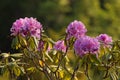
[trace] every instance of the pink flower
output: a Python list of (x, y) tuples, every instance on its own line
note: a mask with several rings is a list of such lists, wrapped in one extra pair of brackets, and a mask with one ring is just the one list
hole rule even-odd
[(88, 53), (92, 54), (96, 54), (98, 52), (100, 45), (100, 44), (96, 38), (92, 38), (88, 36), (83, 36), (85, 37), (82, 37), (76, 40), (74, 44), (74, 48), (76, 53), (81, 56), (82, 56)]
[(80, 21), (74, 20), (76, 21), (71, 22), (68, 26), (66, 31), (67, 35), (67, 39), (71, 38), (72, 37), (78, 38), (84, 36), (87, 31), (87, 29), (86, 29), (84, 24)]
[(39, 41), (38, 46), (38, 51), (40, 51), (44, 49), (44, 42), (43, 41)]
[[(38, 51), (42, 51), (42, 50), (46, 49), (45, 46), (45, 42), (43, 41), (39, 41), (38, 46)], [(47, 48), (46, 52), (50, 52), (52, 50), (52, 46), (48, 45)]]
[(60, 40), (56, 42), (54, 46), (54, 49), (60, 51), (64, 52), (65, 54), (66, 50), (66, 47), (63, 40)]
[(17, 20), (14, 22), (10, 31), (12, 32), (11, 35), (16, 36), (19, 34), (23, 36), (23, 37), (30, 36), (35, 37), (39, 39), (40, 39), (40, 35), (42, 30), (42, 26), (40, 22), (39, 22), (34, 18), (30, 17), (32, 18), (30, 18), (24, 17), (26, 18), (21, 18)]
[(97, 36), (98, 41), (99, 41), (105, 45), (106, 46), (108, 46), (109, 44), (109, 47), (111, 42), (112, 44), (112, 37), (111, 37), (106, 34), (99, 34), (101, 35)]

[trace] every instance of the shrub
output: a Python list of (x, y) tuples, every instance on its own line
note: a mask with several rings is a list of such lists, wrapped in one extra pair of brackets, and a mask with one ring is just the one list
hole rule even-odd
[(66, 33), (61, 39), (56, 42), (54, 41), (46, 35), (44, 33), (41, 23), (39, 22), (34, 18), (29, 18), (25, 17), (27, 18), (21, 18), (15, 21), (11, 29), (11, 36), (13, 36), (12, 47), (12, 48), (16, 49), (20, 51), (19, 53), (2, 53), (0, 54), (1, 58), (0, 63), (1, 73), (3, 77), (5, 76), (9, 78), (7, 79), (14, 80), (12, 79), (19, 80), (87, 80), (85, 79), (92, 80), (98, 80), (109, 79), (116, 80), (120, 79), (120, 70), (120, 41), (118, 40), (113, 42), (112, 37), (111, 37), (106, 34), (100, 34), (99, 36), (95, 37), (91, 37), (85, 34), (87, 30), (82, 22), (76, 20), (70, 23), (68, 27), (67, 28)]

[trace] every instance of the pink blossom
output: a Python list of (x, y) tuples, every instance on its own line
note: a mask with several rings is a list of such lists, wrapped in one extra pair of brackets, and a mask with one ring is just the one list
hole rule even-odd
[(35, 37), (39, 39), (40, 39), (40, 35), (42, 30), (42, 26), (41, 23), (36, 20), (36, 18), (31, 18), (33, 17), (29, 18), (25, 17), (26, 18), (21, 18), (17, 20), (14, 22), (10, 31), (12, 32), (11, 35), (16, 36), (19, 34), (23, 36), (23, 37), (30, 36)]
[[(44, 50), (45, 48), (45, 42), (43, 41), (39, 41), (38, 46), (38, 51)], [(48, 45), (47, 48), (46, 52), (50, 52), (52, 50), (52, 46)]]
[(92, 38), (88, 36), (83, 36), (85, 37), (82, 37), (76, 40), (74, 44), (74, 48), (76, 53), (81, 56), (82, 56), (88, 53), (92, 54), (96, 54), (98, 52), (100, 45), (100, 44), (96, 38)]
[(60, 40), (56, 42), (54, 46), (54, 49), (60, 51), (64, 52), (65, 54), (66, 50), (66, 47), (63, 40)]
[(112, 44), (112, 37), (111, 37), (106, 34), (99, 34), (101, 35), (97, 36), (98, 41), (99, 41), (105, 45), (106, 46), (108, 46), (109, 44), (109, 47), (111, 42)]
[(38, 46), (38, 51), (40, 51), (44, 49), (44, 42), (43, 41), (39, 41)]
[(76, 21), (71, 22), (68, 26), (66, 31), (67, 35), (67, 39), (71, 38), (72, 37), (78, 38), (84, 36), (87, 31), (87, 29), (86, 29), (84, 24), (80, 21), (74, 20)]

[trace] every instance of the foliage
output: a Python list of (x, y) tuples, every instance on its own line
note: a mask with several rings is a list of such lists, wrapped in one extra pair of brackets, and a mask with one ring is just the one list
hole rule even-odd
[[(75, 28), (84, 27), (79, 25), (80, 23), (81, 22), (77, 21), (76, 25), (71, 25), (75, 27), (72, 27), (72, 28), (74, 33), (68, 39), (67, 36), (70, 35), (70, 32), (66, 32), (66, 34), (59, 40), (64, 40), (62, 41), (55, 42), (41, 31), (43, 33), (39, 34), (40, 38), (41, 39), (36, 38), (36, 36), (31, 36), (28, 29), (27, 28), (31, 27), (35, 27), (36, 26), (25, 25), (25, 31), (28, 30), (26, 36), (21, 35), (21, 31), (23, 29), (19, 26), (20, 30), (17, 34), (18, 35), (13, 35), (12, 48), (16, 49), (20, 51), (20, 53), (2, 53), (0, 54), (1, 58), (0, 63), (0, 72), (2, 77), (5, 77), (10, 80), (119, 80), (120, 78), (120, 42), (119, 40), (115, 41), (112, 42), (112, 38), (107, 35), (103, 34), (102, 34), (96, 38), (92, 38), (87, 35), (81, 36), (76, 38), (75, 36), (76, 32), (74, 32)], [(97, 48), (96, 50), (95, 46), (94, 42), (98, 44)], [(74, 43), (75, 43), (79, 46), (77, 49), (74, 48), (76, 48)], [(82, 50), (79, 54), (79, 51), (77, 54), (76, 50), (78, 50)], [(76, 43), (77, 40), (78, 40), (82, 41), (80, 43)], [(78, 55), (82, 53), (83, 50), (84, 56), (83, 55)], [(35, 24), (28, 21), (28, 23)], [(18, 28), (19, 24), (15, 26)], [(25, 23), (20, 23), (23, 24)]]

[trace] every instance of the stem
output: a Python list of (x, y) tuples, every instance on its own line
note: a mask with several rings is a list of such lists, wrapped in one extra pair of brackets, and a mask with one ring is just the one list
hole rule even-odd
[(65, 54), (61, 56), (63, 57), (60, 58), (60, 61), (59, 61), (57, 69), (55, 71), (56, 73), (59, 68), (64, 58), (67, 54), (68, 48), (68, 46), (67, 46)]
[(40, 69), (36, 63), (33, 58), (30, 58), (32, 61), (34, 65), (39, 71), (43, 72), (46, 77), (48, 80), (52, 80), (52, 79), (45, 67), (46, 66), (41, 67), (43, 66), (40, 66), (43, 70)]
[(11, 71), (10, 67), (7, 65), (8, 70), (10, 74), (9, 77), (10, 80), (14, 79), (13, 78), (13, 71)]
[(58, 70), (63, 60), (66, 55), (66, 53), (63, 55), (62, 56), (58, 64), (58, 66), (55, 72)]
[(107, 68), (105, 76), (102, 78), (104, 79), (108, 77), (108, 72), (109, 68), (110, 67), (106, 66), (106, 70)]
[(88, 80), (91, 80), (88, 73), (88, 65), (86, 61), (86, 65), (85, 74), (87, 76)]
[(43, 70), (40, 69), (33, 58), (31, 58), (32, 62), (33, 62), (35, 67), (40, 71), (44, 73), (44, 74), (48, 80), (52, 80), (52, 79), (48, 72), (45, 68), (45, 66), (43, 66), (43, 67), (39, 65)]
[(107, 78), (108, 74), (108, 71), (107, 71), (104, 77), (103, 78), (103, 79)]
[(74, 70), (72, 75), (71, 80), (74, 80), (74, 78), (78, 69), (79, 69), (78, 65)]
[(51, 76), (49, 74), (46, 69), (43, 69), (43, 71), (48, 80), (52, 80)]
[(54, 72), (55, 78), (57, 80), (59, 80), (57, 76), (56, 72)]
[(72, 74), (71, 80), (74, 80), (74, 78), (79, 68), (80, 62), (79, 63), (80, 59), (79, 58), (78, 63), (74, 69), (74, 70)]
[(68, 75), (72, 75), (72, 73), (68, 70), (66, 66), (64, 64), (64, 69), (70, 74)]
[[(37, 60), (42, 60), (42, 62), (46, 65), (43, 66), (39, 65), (43, 70), (40, 69), (36, 63), (33, 57), (31, 58), (33, 63), (34, 63), (34, 65), (39, 71), (43, 72), (45, 76), (46, 76), (48, 80), (52, 80), (52, 77), (48, 72), (46, 68), (48, 68), (52, 73), (52, 69), (51, 71), (50, 69), (46, 62), (38, 57), (39, 56), (35, 56)], [(29, 47), (28, 50), (29, 52)]]

